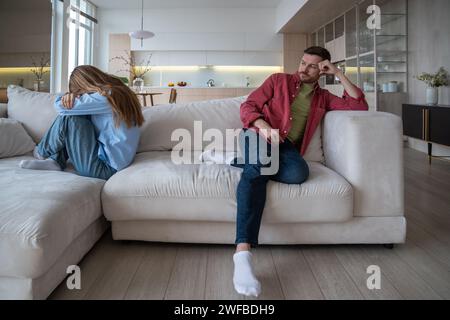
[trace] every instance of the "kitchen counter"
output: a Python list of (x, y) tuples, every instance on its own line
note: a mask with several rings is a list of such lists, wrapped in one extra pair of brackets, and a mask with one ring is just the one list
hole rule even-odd
[(249, 94), (256, 89), (255, 88), (247, 87), (198, 87), (190, 86), (182, 87), (174, 86), (176, 87), (160, 86), (145, 86), (142, 92), (153, 93), (161, 93), (158, 95), (154, 96), (154, 100), (155, 104), (167, 104), (169, 100), (171, 89), (175, 89), (177, 93), (176, 103), (182, 103), (196, 101), (200, 101), (216, 99), (220, 99), (244, 96)]

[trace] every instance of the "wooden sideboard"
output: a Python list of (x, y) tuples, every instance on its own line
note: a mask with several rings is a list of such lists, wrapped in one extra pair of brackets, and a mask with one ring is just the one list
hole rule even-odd
[(433, 142), (441, 145), (450, 146), (450, 106), (444, 105), (437, 105), (433, 106), (429, 105), (403, 104), (402, 111), (404, 135), (417, 139), (422, 140), (428, 143), (428, 152), (429, 162), (431, 163), (432, 158), (450, 158), (446, 156), (433, 156), (432, 153)]

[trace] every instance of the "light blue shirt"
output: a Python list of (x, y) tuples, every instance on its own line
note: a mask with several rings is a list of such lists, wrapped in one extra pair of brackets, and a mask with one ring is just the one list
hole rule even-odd
[(130, 165), (134, 158), (139, 144), (140, 130), (136, 125), (128, 129), (126, 124), (121, 120), (120, 127), (116, 128), (113, 116), (112, 107), (106, 97), (98, 93), (91, 94), (84, 94), (80, 97), (74, 100), (74, 104), (72, 109), (65, 109), (62, 105), (61, 101), (62, 95), (57, 97), (54, 104), (55, 108), (60, 115), (76, 116), (80, 115), (90, 115), (91, 119), (96, 131), (97, 139), (100, 144), (98, 154), (99, 158), (104, 161), (110, 166), (118, 171), (123, 169)]

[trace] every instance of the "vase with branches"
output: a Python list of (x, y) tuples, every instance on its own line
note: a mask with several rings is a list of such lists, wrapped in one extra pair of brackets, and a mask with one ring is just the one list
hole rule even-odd
[(433, 74), (427, 73), (423, 73), (415, 78), (426, 83), (428, 87), (427, 86), (426, 98), (427, 104), (435, 105), (438, 104), (438, 100), (439, 94), (438, 89), (439, 87), (448, 86), (449, 84), (448, 72), (446, 71), (444, 67), (441, 67), (437, 73)]
[(44, 75), (50, 72), (49, 68), (50, 66), (50, 58), (44, 55), (42, 55), (37, 63), (34, 57), (31, 57), (32, 65), (33, 67), (29, 70), (35, 75), (34, 90), (39, 92), (44, 81), (43, 79)]
[(122, 62), (124, 68), (117, 71), (120, 72), (125, 72), (131, 76), (132, 83), (135, 90), (142, 91), (143, 85), (144, 87), (144, 82), (143, 78), (147, 73), (151, 71), (151, 64), (150, 66), (152, 54), (150, 54), (145, 58), (139, 61), (137, 61), (135, 57), (129, 52), (125, 50), (125, 55), (116, 56), (110, 59), (110, 61), (117, 61)]

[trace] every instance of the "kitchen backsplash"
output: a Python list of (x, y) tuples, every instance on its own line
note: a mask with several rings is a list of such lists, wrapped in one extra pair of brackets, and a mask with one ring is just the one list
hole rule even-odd
[(215, 87), (259, 87), (271, 74), (275, 73), (282, 72), (282, 67), (246, 67), (242, 68), (236, 67), (210, 67), (206, 68), (196, 67), (181, 67), (177, 69), (176, 67), (170, 67), (166, 69), (162, 67), (156, 67), (144, 76), (145, 86), (166, 86), (171, 82), (176, 83), (182, 81), (187, 82), (187, 86), (198, 87), (207, 87), (208, 80), (212, 79)]

